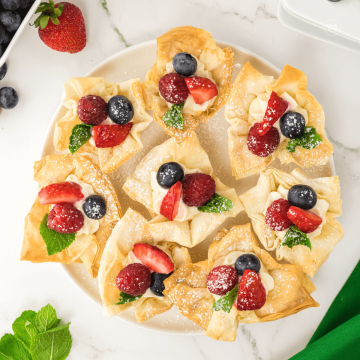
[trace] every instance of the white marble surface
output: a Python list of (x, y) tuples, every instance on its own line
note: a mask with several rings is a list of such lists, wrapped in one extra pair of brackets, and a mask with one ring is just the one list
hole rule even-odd
[[(76, 55), (61, 54), (51, 50), (41, 43), (34, 28), (28, 27), (14, 48), (8, 60), (9, 71), (1, 86), (9, 85), (17, 89), (20, 99), (18, 107), (11, 111), (2, 110), (0, 116), (0, 172), (1, 195), (0, 217), (1, 229), (0, 268), (0, 335), (11, 330), (12, 321), (25, 309), (38, 309), (49, 302), (56, 307), (59, 317), (72, 322), (73, 349), (68, 359), (116, 359), (125, 356), (130, 359), (200, 359), (213, 360), (217, 359), (278, 360), (287, 359), (302, 349), (310, 338), (348, 275), (359, 259), (360, 247), (359, 237), (360, 153), (360, 124), (358, 101), (360, 94), (358, 86), (360, 82), (359, 56), (293, 32), (282, 26), (276, 18), (277, 0), (229, 0), (225, 1), (207, 0), (135, 0), (129, 1), (107, 0), (108, 15), (99, 0), (71, 0), (82, 9), (86, 20), (88, 39), (86, 50)], [(71, 283), (60, 266), (53, 264), (36, 265), (19, 261), (23, 230), (23, 220), (35, 196), (37, 187), (32, 178), (32, 162), (39, 159), (43, 141), (49, 122), (59, 103), (63, 84), (70, 76), (81, 76), (109, 56), (131, 45), (154, 39), (172, 27), (189, 24), (209, 30), (215, 38), (237, 44), (262, 56), (280, 68), (287, 63), (303, 70), (308, 76), (310, 89), (323, 106), (327, 117), (326, 128), (334, 145), (336, 169), (342, 184), (343, 215), (340, 219), (345, 229), (345, 236), (331, 255), (333, 265), (326, 263), (316, 275), (314, 282), (318, 289), (313, 295), (321, 304), (320, 308), (307, 310), (288, 318), (272, 323), (239, 326), (237, 341), (233, 343), (217, 343), (203, 336), (191, 337), (168, 336), (143, 330), (127, 324), (116, 318), (103, 318), (101, 309), (94, 304)], [(332, 279), (331, 286), (322, 286), (323, 279)]]

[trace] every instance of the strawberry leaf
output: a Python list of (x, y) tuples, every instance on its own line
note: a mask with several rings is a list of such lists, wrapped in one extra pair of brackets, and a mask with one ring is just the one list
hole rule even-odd
[(230, 313), (232, 307), (238, 294), (239, 287), (238, 283), (234, 288), (229, 291), (223, 296), (213, 304), (212, 309), (214, 311), (218, 311), (222, 310), (227, 313)]
[(56, 18), (51, 18), (52, 22), (56, 25), (59, 25), (60, 23), (58, 19)]
[(114, 304), (115, 305), (121, 305), (129, 303), (137, 300), (141, 298), (142, 296), (143, 295), (133, 296), (124, 292), (121, 292), (119, 302)]
[(45, 29), (48, 23), (50, 18), (48, 17), (50, 16), (42, 16), (40, 20), (40, 25), (41, 29)]
[(300, 230), (299, 228), (294, 225), (291, 225), (281, 242), (279, 248), (283, 246), (287, 246), (287, 247), (291, 248), (298, 245), (302, 245), (307, 246), (310, 250), (312, 249), (311, 242), (307, 235)]

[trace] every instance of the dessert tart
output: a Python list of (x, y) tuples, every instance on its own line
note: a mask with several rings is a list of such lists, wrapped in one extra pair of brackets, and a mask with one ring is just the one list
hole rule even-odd
[(167, 296), (163, 294), (164, 286), (163, 281), (181, 266), (191, 262), (191, 258), (187, 249), (173, 242), (164, 241), (158, 242), (153, 239), (147, 228), (148, 221), (135, 211), (129, 208), (122, 219), (116, 225), (106, 245), (101, 261), (99, 276), (100, 291), (105, 316), (113, 316), (121, 313), (129, 308), (133, 308), (138, 322), (142, 322), (171, 309), (172, 303)]
[(144, 147), (140, 138), (140, 133), (146, 129), (153, 118), (146, 112), (142, 92), (140, 80), (134, 79), (119, 83), (112, 83), (96, 77), (85, 77), (83, 78), (72, 78), (65, 84), (61, 103), (68, 109), (65, 115), (55, 126), (54, 145), (57, 151), (70, 150), (71, 153), (88, 153), (98, 156), (101, 169), (106, 174), (114, 171)]
[(206, 330), (206, 335), (216, 340), (227, 341), (235, 341), (239, 323), (252, 323), (272, 321), (294, 314), (307, 308), (320, 306), (310, 295), (316, 289), (300, 268), (294, 265), (277, 263), (265, 250), (260, 249), (251, 229), (250, 224), (233, 226), (229, 231), (225, 229), (218, 233), (208, 251), (208, 260), (197, 263), (184, 265), (165, 281), (165, 294), (179, 309), (182, 314)]
[(146, 206), (153, 218), (149, 223), (148, 227), (153, 237), (157, 241), (170, 239), (183, 246), (192, 247), (201, 242), (213, 231), (228, 218), (234, 217), (244, 209), (234, 189), (227, 187), (215, 176), (209, 159), (205, 151), (201, 146), (196, 136), (193, 132), (187, 139), (180, 144), (173, 138), (154, 148), (149, 152), (136, 168), (134, 174), (126, 180), (123, 189), (131, 198)]
[(99, 269), (101, 256), (106, 243), (115, 225), (121, 219), (121, 208), (115, 190), (107, 176), (102, 173), (97, 163), (90, 156), (65, 154), (66, 155), (49, 155), (34, 164), (34, 178), (39, 184), (40, 191), (30, 211), (25, 219), (25, 231), (21, 253), (21, 260), (26, 260), (34, 263), (55, 262), (67, 264), (74, 263), (83, 263), (92, 277), (96, 279)]
[(276, 251), (276, 256), (278, 260), (284, 259), (290, 263), (298, 266), (307, 274), (312, 277), (326, 260), (336, 245), (342, 239), (344, 232), (342, 226), (336, 219), (342, 212), (342, 202), (340, 196), (340, 185), (338, 176), (313, 179), (308, 177), (298, 169), (293, 170), (290, 174), (270, 167), (266, 171), (262, 172), (256, 186), (240, 196), (242, 202), (248, 215), (251, 219), (254, 230), (266, 250), (271, 251)]
[(238, 179), (252, 175), (264, 170), (274, 159), (279, 158), (282, 164), (294, 162), (302, 167), (309, 167), (326, 164), (333, 153), (333, 146), (327, 139), (325, 133), (325, 116), (321, 106), (307, 89), (307, 79), (304, 73), (286, 64), (277, 81), (271, 76), (263, 75), (247, 62), (243, 66), (234, 83), (226, 105), (225, 118), (231, 125), (228, 131), (229, 152), (233, 174)]
[(185, 140), (195, 129), (199, 123), (206, 123), (225, 103), (230, 92), (232, 74), (234, 62), (232, 49), (228, 48), (222, 49), (217, 46), (210, 33), (204, 30), (188, 26), (173, 28), (157, 39), (157, 60), (151, 70), (147, 73), (145, 81), (142, 86), (147, 109), (152, 110), (156, 121), (165, 131), (169, 135), (175, 138), (179, 143)]

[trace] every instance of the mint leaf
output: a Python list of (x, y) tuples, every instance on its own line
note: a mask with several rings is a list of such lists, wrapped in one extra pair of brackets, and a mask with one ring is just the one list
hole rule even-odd
[(222, 310), (227, 313), (230, 313), (232, 307), (238, 294), (239, 287), (238, 283), (234, 288), (229, 291), (223, 296), (213, 304), (212, 309), (214, 311), (218, 311)]
[(29, 352), (20, 340), (17, 339), (14, 335), (10, 334), (5, 334), (0, 340), (0, 360), (33, 360)]
[(31, 337), (26, 328), (27, 323), (32, 321), (36, 314), (36, 312), (31, 310), (27, 310), (29, 311), (25, 311), (13, 322), (12, 327), (13, 331), (16, 338), (22, 341), (22, 342), (28, 350), (30, 349), (31, 339)]
[(45, 242), (48, 255), (53, 255), (63, 250), (68, 247), (73, 243), (75, 239), (76, 233), (63, 234), (49, 228), (48, 229), (47, 222), (48, 214), (45, 215), (40, 225), (40, 234)]
[(179, 104), (174, 104), (166, 113), (163, 117), (162, 119), (165, 123), (167, 126), (172, 127), (176, 129), (181, 129), (179, 130), (183, 131), (183, 117), (181, 113), (182, 110), (184, 106), (184, 102)]
[(292, 248), (293, 246), (302, 245), (306, 246), (311, 250), (312, 248), (310, 240), (306, 234), (302, 232), (299, 228), (294, 225), (291, 225), (281, 242), (279, 248), (283, 246), (288, 246), (286, 247)]
[(230, 211), (233, 207), (233, 204), (231, 200), (227, 198), (215, 193), (211, 200), (204, 205), (200, 207), (198, 207), (198, 210), (202, 212), (213, 213), (219, 213), (226, 212)]
[(91, 131), (90, 131), (93, 126), (94, 125), (82, 124), (78, 124), (76, 125), (75, 125), (70, 136), (69, 145), (69, 149), (72, 154), (76, 153), (78, 149), (86, 143), (91, 137)]
[(114, 304), (115, 305), (121, 305), (129, 303), (139, 299), (143, 296), (142, 295), (134, 296), (128, 294), (124, 292), (121, 292), (119, 302)]
[(59, 321), (56, 314), (56, 310), (49, 304), (39, 310), (37, 314), (36, 314), (31, 322), (31, 323), (35, 328), (36, 332), (39, 333), (45, 332), (49, 330), (58, 325)]
[(310, 126), (306, 126), (303, 134), (300, 136), (294, 139), (290, 139), (287, 145), (286, 149), (290, 152), (295, 152), (297, 146), (310, 150), (313, 149), (319, 145), (322, 140), (320, 136), (316, 133), (316, 129), (314, 127)]

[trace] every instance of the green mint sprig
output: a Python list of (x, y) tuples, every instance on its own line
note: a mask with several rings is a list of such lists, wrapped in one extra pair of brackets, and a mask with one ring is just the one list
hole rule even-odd
[(183, 126), (184, 120), (181, 111), (183, 110), (184, 104), (185, 103), (182, 103), (178, 104), (174, 104), (166, 113), (163, 117), (162, 119), (165, 123), (168, 126), (183, 131)]
[(114, 304), (115, 305), (121, 305), (129, 303), (139, 299), (143, 296), (142, 295), (134, 296), (131, 295), (121, 291), (120, 296), (119, 302)]
[(233, 202), (229, 199), (220, 195), (215, 193), (211, 200), (204, 205), (200, 207), (198, 207), (199, 212), (216, 213), (229, 212), (233, 207)]
[(307, 246), (310, 250), (312, 249), (311, 242), (307, 235), (294, 225), (291, 225), (281, 242), (279, 248), (283, 246), (287, 246), (287, 247), (291, 248), (298, 245), (302, 245)]
[(93, 125), (83, 124), (79, 124), (75, 125), (70, 136), (69, 145), (69, 149), (72, 154), (76, 153), (78, 149), (86, 143), (91, 137), (91, 128), (93, 128)]
[(238, 294), (239, 287), (238, 283), (234, 288), (229, 291), (223, 296), (213, 304), (212, 309), (214, 311), (218, 311), (222, 310), (227, 313), (230, 313), (232, 307)]
[(290, 139), (288, 143), (286, 148), (289, 152), (293, 153), (296, 149), (296, 145), (306, 149), (311, 150), (318, 146), (322, 140), (319, 134), (317, 134), (316, 130), (314, 127), (310, 126), (306, 126), (303, 134), (300, 136), (294, 139)]

